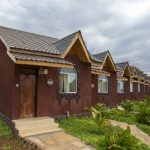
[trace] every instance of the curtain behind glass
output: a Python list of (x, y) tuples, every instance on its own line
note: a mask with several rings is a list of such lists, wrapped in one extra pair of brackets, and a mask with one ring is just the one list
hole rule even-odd
[(66, 74), (60, 74), (59, 77), (59, 86), (60, 92), (68, 92), (69, 90), (68, 79), (68, 75)]

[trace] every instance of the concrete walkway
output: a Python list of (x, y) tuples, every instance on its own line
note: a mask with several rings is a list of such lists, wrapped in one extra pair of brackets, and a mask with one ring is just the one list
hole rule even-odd
[(95, 150), (95, 149), (87, 145), (83, 142), (77, 138), (74, 137), (68, 134), (63, 131), (58, 131), (56, 132), (46, 133), (44, 134), (32, 136), (30, 137), (25, 137), (28, 139), (36, 143), (44, 150)]
[(127, 129), (127, 126), (130, 126), (131, 134), (141, 141), (145, 144), (149, 146), (150, 148), (150, 136), (142, 131), (137, 127), (135, 126), (137, 125), (130, 125), (126, 123), (113, 120), (110, 120), (111, 124), (114, 126), (118, 126), (122, 128), (123, 129)]

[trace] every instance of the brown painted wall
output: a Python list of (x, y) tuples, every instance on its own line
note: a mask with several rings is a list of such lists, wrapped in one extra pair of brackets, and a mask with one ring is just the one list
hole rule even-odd
[(93, 75), (92, 73), (92, 84), (94, 84), (94, 88), (92, 90), (92, 105), (93, 105), (100, 102), (104, 103), (108, 106), (114, 106), (118, 103), (117, 96), (117, 85), (116, 76), (116, 72), (111, 71), (109, 68), (105, 68), (104, 70), (110, 72), (111, 76), (110, 74), (110, 77), (108, 77), (108, 93), (98, 93), (98, 75)]
[[(109, 106), (113, 106), (117, 104), (122, 100), (127, 99), (137, 99), (141, 98), (145, 95), (143, 85), (141, 88), (141, 93), (138, 93), (138, 85), (135, 81), (134, 86), (134, 92), (130, 94), (130, 87), (129, 80), (125, 82), (125, 94), (117, 94), (117, 87), (116, 72), (111, 71), (107, 66), (104, 70), (110, 72), (111, 76), (108, 79), (109, 86), (108, 90), (109, 94), (99, 94), (97, 89), (98, 89), (97, 85), (98, 81), (98, 75), (91, 75), (91, 64), (82, 62), (74, 55), (68, 55), (65, 59), (74, 63), (76, 70), (78, 73), (78, 93), (75, 95), (68, 94), (66, 95), (60, 95), (58, 92), (58, 87), (59, 83), (58, 78), (59, 72), (58, 74), (59, 68), (48, 68), (49, 72), (48, 75), (43, 75), (37, 74), (37, 88), (36, 95), (37, 93), (36, 104), (37, 116), (50, 116), (63, 115), (67, 112), (65, 111), (69, 111), (73, 114), (81, 113), (85, 111), (84, 108), (95, 104), (99, 102), (102, 102)], [(4, 113), (7, 116), (12, 119), (19, 119), (19, 86), (17, 89), (16, 84), (19, 84), (19, 68), (23, 66), (15, 65), (9, 57), (6, 52), (6, 48), (0, 40), (0, 71), (1, 69), (0, 78), (0, 112)], [(50, 88), (46, 83), (47, 79), (52, 79), (54, 83)], [(150, 95), (149, 87), (147, 87), (147, 93)], [(91, 83), (94, 84), (94, 88), (91, 88)], [(39, 68), (34, 68), (37, 69)]]
[[(52, 116), (59, 115), (63, 115), (67, 112), (65, 111), (69, 111), (72, 113), (80, 113), (84, 112), (84, 108), (86, 107), (90, 107), (91, 105), (91, 65), (87, 63), (83, 63), (79, 62), (78, 58), (70, 55), (66, 59), (76, 64), (75, 66), (76, 70), (78, 73), (78, 79), (79, 95), (79, 99), (77, 100), (76, 101), (75, 96), (71, 96), (72, 95), (67, 94), (67, 97), (59, 101), (57, 98), (58, 94), (58, 69), (56, 68), (50, 68), (49, 70), (49, 74), (47, 75), (38, 75), (38, 89), (37, 94), (38, 92), (37, 101), (37, 116), (44, 116), (48, 115)], [(46, 84), (47, 79), (50, 79), (48, 78), (53, 79), (54, 84), (50, 87), (49, 88)]]
[(118, 103), (122, 103), (120, 102), (124, 100), (130, 99), (130, 93), (131, 95), (130, 90), (130, 81), (128, 78), (128, 81), (124, 81), (124, 93), (117, 93), (117, 99)]
[(139, 83), (135, 82), (133, 84), (133, 91), (135, 92), (131, 93), (131, 99), (137, 100), (138, 98), (138, 84)]
[(15, 108), (16, 104), (16, 91), (19, 89), (17, 88), (16, 87), (16, 82), (15, 71), (16, 73), (15, 65), (12, 60), (11, 60), (7, 54), (7, 52), (6, 48), (0, 39), (0, 112), (4, 113), (4, 114), (10, 118), (14, 118), (13, 117), (15, 113), (13, 107)]

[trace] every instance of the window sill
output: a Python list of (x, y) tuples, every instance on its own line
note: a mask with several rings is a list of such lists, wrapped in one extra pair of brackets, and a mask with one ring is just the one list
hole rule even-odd
[(97, 93), (100, 94), (108, 94), (108, 92), (100, 92), (102, 93)]
[(72, 92), (64, 93), (66, 92), (62, 92), (58, 94), (77, 94), (77, 92)]

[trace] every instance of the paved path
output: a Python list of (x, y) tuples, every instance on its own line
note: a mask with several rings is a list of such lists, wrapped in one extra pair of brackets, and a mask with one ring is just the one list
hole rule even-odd
[(111, 124), (114, 126), (118, 126), (124, 129), (126, 129), (128, 125), (129, 126), (130, 126), (131, 134), (137, 138), (138, 139), (142, 141), (142, 142), (150, 147), (150, 136), (142, 131), (137, 127), (136, 126), (136, 125), (129, 125), (126, 123), (113, 120), (110, 120)]
[(38, 143), (39, 146), (44, 150), (95, 150), (95, 149), (87, 145), (83, 142), (77, 138), (74, 137), (68, 134), (63, 131), (59, 131), (57, 132), (47, 133), (39, 135), (35, 135), (35, 136), (28, 137), (28, 139), (33, 141), (34, 142)]

